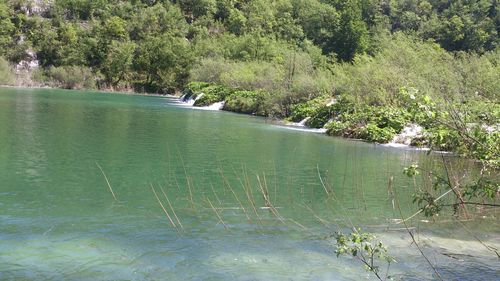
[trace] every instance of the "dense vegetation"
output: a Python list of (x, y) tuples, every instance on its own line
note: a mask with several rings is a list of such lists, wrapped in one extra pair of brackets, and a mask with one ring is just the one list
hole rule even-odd
[[(225, 110), (289, 119), (296, 122), (308, 117), (307, 126), (326, 127), (331, 135), (359, 138), (382, 143), (390, 141), (409, 124), (421, 126), (425, 131), (412, 141), (414, 145), (429, 145), (446, 150), (462, 148), (458, 128), (451, 126), (449, 109), (454, 109), (462, 127), (469, 126), (468, 131), (486, 132), (497, 126), (500, 113), (498, 98), (500, 90), (500, 55), (498, 34), (500, 27), (499, 2), (495, 0), (396, 0), (392, 1), (358, 0), (341, 1), (337, 0), (174, 0), (168, 1), (131, 0), (0, 0), (0, 56), (19, 68), (19, 63), (36, 60), (39, 65), (30, 77), (41, 84), (67, 88), (93, 88), (162, 93), (173, 93), (183, 89), (187, 95), (205, 94), (194, 104), (200, 106), (225, 100)], [(486, 138), (493, 144), (498, 140), (498, 130)], [(1, 59), (0, 72), (9, 72), (7, 63)], [(12, 83), (13, 75), (5, 74), (3, 83)], [(493, 149), (492, 159), (498, 156), (498, 149)]]

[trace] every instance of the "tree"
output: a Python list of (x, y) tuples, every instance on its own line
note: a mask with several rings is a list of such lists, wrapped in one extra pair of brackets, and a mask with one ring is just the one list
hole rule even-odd
[(9, 49), (14, 43), (14, 35), (16, 28), (14, 24), (11, 20), (10, 13), (10, 9), (3, 0), (0, 4), (0, 56), (5, 55)]
[(217, 4), (215, 0), (179, 0), (180, 7), (184, 12), (189, 23), (191, 23), (198, 18), (205, 16), (212, 16), (216, 13), (217, 9)]
[(329, 51), (335, 52), (340, 60), (348, 61), (352, 60), (356, 54), (361, 54), (367, 49), (369, 37), (368, 36), (368, 30), (366, 25), (363, 21), (361, 15), (361, 9), (358, 3), (352, 0), (344, 2), (341, 14), (340, 23), (335, 37), (327, 49)]
[(193, 60), (191, 50), (189, 44), (185, 39), (168, 35), (164, 35), (159, 37), (152, 37), (146, 38), (138, 48), (138, 57), (136, 61), (135, 68), (144, 78), (144, 86), (149, 90), (161, 92), (172, 92), (178, 87), (182, 86), (187, 80), (189, 74), (189, 70)]
[(136, 47), (135, 43), (131, 42), (122, 42), (113, 40), (109, 47), (108, 53), (102, 67), (102, 71), (105, 77), (107, 82), (109, 83), (114, 87), (118, 86), (119, 83), (124, 80), (131, 70), (133, 59), (134, 52)]

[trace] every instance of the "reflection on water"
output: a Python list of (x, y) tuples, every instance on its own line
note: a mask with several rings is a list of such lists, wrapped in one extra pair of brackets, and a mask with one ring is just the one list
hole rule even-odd
[[(404, 279), (433, 280), (432, 271), (409, 240), (408, 233), (393, 220), (400, 218), (388, 193), (389, 178), (393, 176), (393, 185), (405, 217), (417, 210), (411, 202), (413, 184), (401, 174), (402, 167), (419, 160), (425, 168), (439, 167), (440, 159), (415, 151), (400, 150), (267, 125), (264, 119), (223, 112), (199, 111), (179, 106), (170, 98), (76, 92), (53, 90), (28, 90), (0, 89), (0, 279), (170, 280), (357, 280), (371, 277), (356, 260), (335, 257), (329, 234), (339, 229), (347, 229), (352, 223), (374, 233), (389, 246), (390, 251), (399, 262), (392, 266), (391, 273)], [(478, 280), (495, 280), (498, 276), (498, 259), (478, 241), (500, 248), (498, 219), (489, 217), (465, 223), (476, 238), (455, 222), (438, 221), (433, 225), (414, 220), (411, 226), (419, 230), (418, 238), (426, 254), (443, 275), (451, 279)], [(151, 186), (155, 189), (164, 207), (181, 234), (172, 225), (153, 194)], [(118, 199), (114, 200), (96, 162), (102, 167)]]

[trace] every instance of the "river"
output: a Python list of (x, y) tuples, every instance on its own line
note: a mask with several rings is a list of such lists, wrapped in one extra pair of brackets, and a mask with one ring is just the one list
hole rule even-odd
[[(373, 278), (356, 259), (335, 256), (331, 234), (338, 230), (348, 231), (352, 225), (373, 233), (388, 246), (389, 252), (398, 262), (391, 265), (390, 274), (402, 280), (432, 280), (437, 277), (413, 244), (403, 225), (396, 223), (401, 216), (394, 204), (401, 205), (403, 216), (409, 216), (418, 209), (412, 202), (413, 182), (402, 174), (403, 168), (417, 161), (425, 167), (438, 167), (442, 157), (414, 150), (393, 148), (289, 129), (262, 118), (219, 111), (198, 110), (182, 105), (175, 98), (47, 89), (26, 89), (0, 88), (0, 280), (57, 280), (369, 280)], [(417, 230), (417, 238), (426, 255), (446, 280), (500, 280), (500, 260), (477, 240), (500, 249), (500, 226), (497, 214), (459, 224), (450, 217), (427, 223), (424, 217), (417, 216), (409, 225)], [(388, 191), (390, 177), (397, 195), (394, 201)]]

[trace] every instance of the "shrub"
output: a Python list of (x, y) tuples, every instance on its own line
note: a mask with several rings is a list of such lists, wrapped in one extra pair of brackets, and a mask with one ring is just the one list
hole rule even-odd
[(327, 130), (327, 134), (333, 136), (345, 136), (345, 133), (349, 126), (349, 124), (344, 122), (334, 120), (326, 125), (325, 127)]
[(382, 143), (386, 143), (391, 141), (394, 137), (396, 133), (394, 129), (390, 127), (382, 128), (378, 127), (375, 123), (370, 123), (361, 129), (361, 137), (366, 140), (373, 142)]
[(242, 113), (253, 114), (262, 116), (266, 116), (267, 112), (265, 106), (264, 107), (266, 98), (269, 98), (269, 94), (267, 92), (259, 91), (237, 91), (232, 94), (226, 98), (226, 102), (223, 109), (229, 111), (237, 112)]
[(194, 106), (207, 106), (217, 102), (223, 101), (228, 96), (233, 92), (232, 90), (226, 87), (217, 85), (214, 85), (203, 88), (199, 92), (205, 94), (200, 98), (195, 101)]
[(409, 122), (409, 117), (408, 113), (405, 109), (392, 107), (371, 107), (368, 111), (368, 116), (367, 116), (370, 121), (375, 123), (379, 128), (389, 128), (393, 129), (398, 134), (405, 126)]
[(315, 114), (319, 107), (323, 106), (327, 103), (328, 97), (326, 96), (322, 96), (308, 101), (304, 103), (300, 103), (292, 105), (291, 107), (291, 111), (290, 116), (288, 119), (293, 122), (299, 122), (307, 117), (311, 117)]
[(197, 92), (205, 88), (210, 86), (212, 84), (205, 82), (191, 82), (186, 85), (185, 89), (190, 90), (194, 92)]
[(427, 129), (425, 133), (424, 133), (427, 137), (429, 145), (432, 149), (446, 151), (451, 151), (457, 149), (461, 146), (461, 138), (458, 132), (442, 126), (438, 126), (440, 127), (435, 127)]
[(332, 117), (333, 110), (331, 106), (322, 106), (313, 111), (313, 113), (310, 119), (306, 121), (306, 125), (309, 127), (316, 128), (322, 128)]
[(10, 84), (14, 83), (14, 76), (13, 71), (11, 67), (7, 61), (1, 57), (0, 58), (0, 84), (10, 85)]
[(68, 89), (94, 89), (96, 86), (94, 75), (90, 69), (85, 67), (75, 66), (63, 66), (61, 67), (52, 67), (46, 71), (46, 75), (50, 82), (56, 86)]
[(201, 93), (202, 89), (203, 89), (210, 86), (210, 84), (209, 83), (201, 82), (191, 82), (186, 85), (182, 92), (183, 93), (182, 100), (185, 101), (189, 100), (191, 98), (195, 98)]

